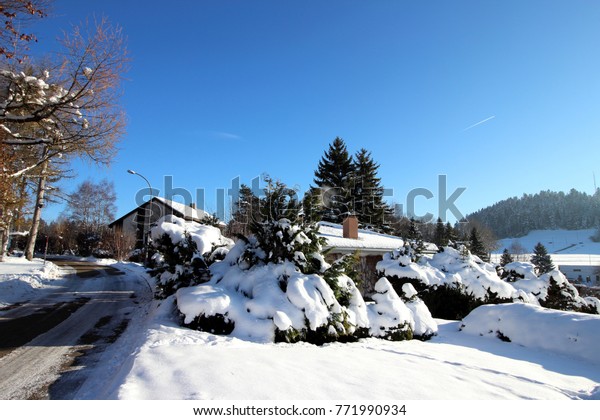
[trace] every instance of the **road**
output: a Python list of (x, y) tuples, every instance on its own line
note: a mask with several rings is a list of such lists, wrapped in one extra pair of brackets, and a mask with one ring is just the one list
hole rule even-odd
[[(78, 393), (91, 381), (97, 381), (91, 374), (98, 371), (104, 352), (114, 344), (136, 315), (140, 314), (151, 297), (151, 293), (147, 284), (141, 276), (114, 268), (81, 261), (57, 260), (55, 264), (70, 268), (72, 272), (59, 290), (46, 295), (39, 299), (19, 305), (7, 311), (0, 311), (0, 399), (72, 399), (82, 397)], [(120, 366), (111, 366), (113, 370)], [(98, 396), (88, 395), (92, 399)]]

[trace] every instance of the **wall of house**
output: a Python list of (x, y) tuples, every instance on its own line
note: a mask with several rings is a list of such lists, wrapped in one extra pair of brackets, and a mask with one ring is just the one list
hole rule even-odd
[(588, 285), (600, 285), (600, 267), (596, 266), (586, 265), (588, 266), (568, 265), (560, 265), (559, 268), (562, 273), (572, 282), (580, 283)]
[[(380, 278), (377, 273), (376, 266), (377, 263), (382, 260), (382, 255), (361, 255), (355, 269), (359, 274), (359, 280), (357, 286), (362, 295), (365, 299), (369, 299), (374, 293), (374, 288), (375, 284)], [(326, 258), (327, 262), (331, 263), (343, 256), (341, 253), (329, 253)]]

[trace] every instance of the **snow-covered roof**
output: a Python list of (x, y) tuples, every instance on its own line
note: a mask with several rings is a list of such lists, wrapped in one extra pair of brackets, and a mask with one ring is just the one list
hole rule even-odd
[(174, 210), (182, 214), (185, 219), (196, 221), (200, 221), (209, 215), (208, 213), (201, 209), (194, 208), (188, 205), (170, 200), (156, 195), (153, 199), (164, 203), (169, 206)]
[[(114, 224), (130, 215), (134, 212), (141, 207), (147, 206), (149, 202), (153, 201), (157, 201), (161, 202), (166, 206), (171, 208), (174, 212), (178, 213), (185, 219), (191, 221), (200, 222), (206, 217), (210, 215), (208, 213), (201, 209), (194, 208), (188, 205), (170, 200), (159, 196), (154, 196), (149, 200), (110, 223), (108, 227), (112, 227)], [(221, 222), (223, 226), (226, 223)]]
[(358, 239), (343, 238), (343, 229), (342, 225), (328, 222), (319, 222), (319, 235), (327, 240), (327, 247), (332, 248), (337, 251), (346, 252), (351, 252), (357, 250), (367, 253), (375, 253), (388, 252), (399, 248), (405, 244), (402, 238), (395, 236), (383, 234), (368, 230), (362, 229), (358, 229)]

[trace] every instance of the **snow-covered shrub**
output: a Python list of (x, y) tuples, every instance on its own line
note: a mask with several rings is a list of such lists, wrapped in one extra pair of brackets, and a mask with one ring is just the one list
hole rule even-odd
[(231, 328), (232, 334), (241, 338), (262, 341), (283, 341), (287, 342), (306, 341), (318, 344), (334, 341), (344, 341), (366, 336), (369, 324), (366, 305), (353, 281), (336, 266), (332, 272), (327, 272), (332, 268), (325, 261), (321, 252), (321, 243), (314, 225), (303, 226), (295, 225), (285, 218), (277, 221), (266, 221), (254, 227), (258, 235), (240, 239), (223, 260), (211, 265), (212, 278), (207, 284), (181, 289), (177, 293), (178, 308), (184, 317), (184, 324), (208, 331), (204, 325), (210, 325), (212, 330)]
[(368, 305), (369, 310), (370, 330), (372, 336), (394, 341), (408, 340), (413, 338), (414, 320), (411, 312), (398, 295), (392, 286), (386, 278), (382, 277), (375, 285), (375, 294), (371, 297), (375, 302)]
[(429, 309), (422, 299), (418, 295), (417, 290), (409, 283), (407, 283), (402, 286), (402, 293), (401, 298), (412, 313), (414, 321), (413, 335), (414, 337), (422, 340), (426, 340), (437, 334), (438, 328), (437, 324), (433, 318)]
[(154, 274), (157, 278), (156, 291), (156, 297), (161, 299), (171, 295), (180, 288), (208, 281), (210, 275), (207, 264), (219, 258), (215, 256), (224, 256), (234, 242), (222, 236), (218, 228), (188, 221), (173, 215), (166, 215), (160, 219), (151, 230), (151, 247), (153, 256)]
[(418, 259), (411, 256), (415, 253), (405, 246), (404, 249), (386, 254), (382, 260), (377, 265), (377, 270), (388, 278), (398, 293), (402, 294), (402, 289), (405, 284), (411, 284), (416, 290), (434, 317), (448, 319), (461, 319), (477, 306), (488, 303), (501, 303), (508, 302), (519, 295), (516, 290), (498, 277), (494, 266), (469, 253), (466, 249), (458, 250), (450, 246), (440, 249), (438, 253), (430, 257), (424, 256)]

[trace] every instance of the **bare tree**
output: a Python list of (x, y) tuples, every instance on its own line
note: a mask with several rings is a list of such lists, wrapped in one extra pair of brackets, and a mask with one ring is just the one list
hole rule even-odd
[(26, 44), (36, 40), (35, 34), (27, 33), (23, 31), (33, 19), (34, 20), (48, 15), (49, 2), (45, 0), (0, 0), (0, 15), (3, 19), (3, 25), (0, 25), (0, 56), (10, 60), (11, 59), (23, 60), (23, 51), (26, 50)]
[[(128, 58), (121, 29), (110, 24), (106, 19), (74, 28), (71, 34), (65, 35), (63, 39), (64, 52), (56, 57), (53, 65), (29, 66), (18, 69), (8, 67), (0, 71), (0, 145), (9, 146), (28, 158), (19, 161), (3, 174), (5, 179), (27, 176), (37, 176), (38, 180), (33, 218), (26, 253), (27, 259), (32, 259), (48, 178), (57, 174), (50, 169), (53, 163), (75, 157), (86, 158), (100, 164), (109, 164), (116, 151), (116, 143), (124, 132), (125, 115), (118, 101), (121, 93), (120, 84), (128, 62)], [(35, 148), (36, 152), (31, 154), (31, 148)]]

